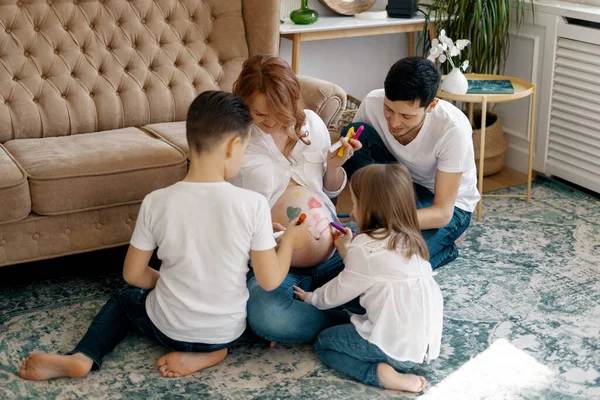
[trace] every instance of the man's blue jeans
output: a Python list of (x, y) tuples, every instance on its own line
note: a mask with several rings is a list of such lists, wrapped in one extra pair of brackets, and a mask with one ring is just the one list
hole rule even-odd
[(403, 372), (415, 366), (415, 362), (405, 361), (400, 361), (393, 359), (387, 355), (375, 345), (369, 342), (360, 336), (353, 324), (344, 324), (329, 328), (320, 333), (314, 345), (315, 351), (321, 361), (330, 367), (351, 377), (367, 385), (381, 387), (377, 370), (379, 363), (387, 363), (397, 370)]
[(311, 291), (323, 285), (338, 275), (344, 268), (343, 262), (337, 251), (330, 259), (314, 268), (292, 268), (280, 286), (272, 291), (267, 291), (261, 288), (252, 271), (248, 275), (247, 284), (249, 291), (249, 299), (247, 305), (248, 322), (253, 331), (262, 338), (269, 341), (289, 343), (306, 343), (313, 342), (321, 331), (328, 327), (349, 321), (349, 316), (343, 309), (360, 314), (365, 312), (356, 299), (344, 305), (342, 309), (322, 311), (309, 304), (296, 299), (293, 293), (293, 285), (297, 286), (306, 291)]
[(93, 370), (100, 369), (103, 357), (114, 349), (116, 345), (123, 340), (129, 332), (138, 331), (148, 338), (172, 351), (189, 352), (214, 352), (228, 347), (232, 343), (222, 344), (213, 344), (193, 343), (177, 341), (168, 337), (155, 327), (147, 315), (145, 304), (146, 298), (150, 291), (146, 289), (133, 288), (123, 290), (116, 294), (112, 295), (93, 320), (85, 335), (73, 350), (67, 354), (80, 353), (93, 360)]
[[(468, 227), (471, 219), (471, 213), (455, 207), (452, 220), (443, 228), (423, 230), (422, 234), (427, 244), (430, 255), (430, 263), (434, 269), (446, 264), (458, 257), (458, 249), (455, 242)], [(370, 164), (387, 164), (400, 162), (390, 153), (375, 128), (363, 123), (352, 123), (342, 130), (341, 135), (345, 136), (348, 129), (353, 125), (356, 131), (363, 124), (365, 128), (359, 139), (363, 147), (352, 156), (343, 166), (349, 178), (359, 169)], [(424, 187), (418, 184), (414, 184), (417, 209), (430, 207), (433, 203), (434, 194)]]

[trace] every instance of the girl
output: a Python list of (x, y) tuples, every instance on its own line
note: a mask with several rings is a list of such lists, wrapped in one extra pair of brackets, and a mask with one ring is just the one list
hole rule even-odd
[(425, 378), (412, 374), (399, 373), (439, 356), (441, 342), (443, 301), (441, 291), (433, 278), (426, 245), (420, 233), (417, 219), (413, 186), (410, 174), (401, 164), (374, 164), (356, 171), (351, 180), (352, 214), (359, 228), (358, 234), (352, 241), (352, 232), (347, 228), (344, 234), (336, 233), (335, 244), (345, 264), (345, 268), (335, 279), (311, 293), (295, 287), (295, 294), (302, 300), (320, 309), (331, 309), (360, 295), (360, 303), (366, 310), (366, 315), (352, 315), (350, 324), (334, 326), (321, 332), (315, 344), (315, 352), (325, 364), (366, 384), (387, 389), (420, 392), (425, 389)]
[(260, 193), (267, 199), (270, 207), (275, 231), (281, 231), (300, 212), (307, 214), (307, 224), (311, 237), (306, 246), (294, 252), (290, 272), (280, 287), (270, 292), (260, 288), (252, 272), (248, 279), (249, 298), (248, 305), (248, 323), (257, 335), (271, 342), (301, 343), (314, 341), (319, 332), (333, 324), (329, 313), (319, 310), (294, 298), (292, 286), (297, 285), (308, 291), (321, 286), (340, 272), (343, 268), (342, 260), (335, 251), (329, 223), (336, 219), (334, 206), (330, 199), (338, 196), (345, 186), (347, 179), (342, 166), (361, 146), (359, 141), (343, 139), (343, 155), (339, 158), (336, 152), (330, 154), (331, 141), (327, 127), (318, 115), (310, 110), (304, 109), (298, 79), (288, 64), (279, 57), (259, 55), (247, 59), (233, 89), (249, 106), (254, 123), (250, 140), (239, 175), (230, 181), (235, 185)]

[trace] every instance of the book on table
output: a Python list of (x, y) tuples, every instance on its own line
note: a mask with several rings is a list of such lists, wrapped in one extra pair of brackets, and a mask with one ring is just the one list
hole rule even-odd
[(467, 94), (514, 94), (514, 88), (511, 81), (503, 79), (499, 79), (497, 80), (468, 80), (468, 89)]

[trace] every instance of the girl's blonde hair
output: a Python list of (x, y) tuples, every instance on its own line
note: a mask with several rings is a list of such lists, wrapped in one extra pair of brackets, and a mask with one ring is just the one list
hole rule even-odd
[(388, 249), (393, 251), (401, 247), (405, 256), (409, 258), (416, 254), (428, 261), (429, 253), (425, 242), (420, 232), (416, 209), (415, 194), (411, 176), (407, 168), (400, 164), (374, 164), (360, 169), (353, 174), (350, 186), (356, 201), (358, 217), (361, 222), (360, 233), (365, 233), (375, 239), (385, 239), (389, 237)]
[(233, 93), (242, 97), (247, 104), (252, 96), (257, 93), (265, 94), (268, 108), (273, 111), (277, 119), (286, 129), (288, 135), (283, 154), (291, 162), (290, 155), (298, 140), (307, 145), (311, 143), (307, 138), (308, 133), (302, 132), (301, 128), (305, 121), (304, 105), (301, 96), (299, 81), (290, 66), (282, 58), (266, 55), (255, 55), (244, 62), (240, 75), (233, 86)]

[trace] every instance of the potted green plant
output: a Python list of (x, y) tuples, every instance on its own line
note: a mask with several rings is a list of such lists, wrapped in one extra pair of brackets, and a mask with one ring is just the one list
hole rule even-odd
[[(511, 26), (519, 28), (525, 17), (526, 8), (530, 7), (533, 13), (533, 3), (526, 0), (429, 0), (419, 6), (427, 21), (435, 21), (437, 31), (453, 38), (464, 38), (470, 42), (466, 58), (469, 62), (470, 71), (481, 74), (502, 74), (508, 57)], [(488, 175), (499, 171), (504, 166), (504, 153), (508, 146), (498, 116), (488, 111), (485, 153), (486, 167), (483, 175)], [(476, 161), (478, 166), (480, 136), (481, 130), (481, 119), (475, 119), (473, 135)], [(423, 33), (423, 53), (431, 55), (430, 48), (433, 38), (429, 38), (429, 32), (426, 24)], [(453, 64), (449, 63), (440, 63), (440, 68), (443, 74), (448, 74), (452, 72)], [(488, 170), (489, 161), (493, 161), (496, 167)]]
[[(471, 43), (466, 58), (469, 60), (472, 72), (483, 74), (501, 74), (504, 70), (505, 63), (508, 56), (510, 27), (514, 23), (517, 29), (524, 20), (526, 8), (530, 7), (533, 12), (533, 3), (526, 0), (428, 0), (427, 3), (420, 4), (420, 9), (428, 21), (434, 19), (438, 33), (443, 29), (448, 37), (468, 39)], [(426, 24), (423, 34), (426, 39), (424, 43), (423, 53), (426, 54), (431, 42), (434, 38), (429, 38), (429, 32)], [(449, 65), (442, 65), (442, 73), (450, 73)], [(511, 18), (511, 9), (515, 10)]]

